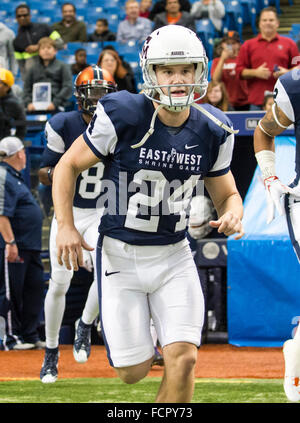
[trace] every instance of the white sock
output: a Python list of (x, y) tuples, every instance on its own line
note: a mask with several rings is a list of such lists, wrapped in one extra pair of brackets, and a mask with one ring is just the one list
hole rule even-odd
[(66, 301), (65, 296), (70, 284), (64, 285), (57, 284), (50, 279), (48, 291), (46, 295), (44, 308), (45, 316), (45, 326), (46, 344), (47, 348), (54, 348), (58, 347), (59, 341), (59, 334), (63, 318), (65, 307), (65, 303)]
[(98, 293), (98, 289), (97, 282), (94, 280), (89, 290), (88, 296), (85, 305), (81, 318), (84, 324), (92, 324), (94, 320), (95, 320), (99, 313)]

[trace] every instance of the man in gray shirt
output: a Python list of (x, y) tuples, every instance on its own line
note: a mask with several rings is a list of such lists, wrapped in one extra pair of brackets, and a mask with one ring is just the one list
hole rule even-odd
[(13, 39), (16, 37), (13, 31), (7, 27), (4, 23), (0, 22), (0, 67), (10, 70), (15, 77), (18, 71), (18, 65), (14, 55)]
[(130, 41), (137, 42), (139, 43), (144, 41), (152, 31), (152, 23), (149, 19), (145, 18), (139, 16), (139, 3), (135, 0), (128, 0), (125, 5), (125, 7), (127, 18), (119, 23), (117, 34), (117, 41), (123, 43), (127, 43)]

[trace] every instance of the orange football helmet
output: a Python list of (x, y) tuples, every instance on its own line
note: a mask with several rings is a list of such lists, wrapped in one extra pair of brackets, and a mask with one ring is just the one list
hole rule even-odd
[(114, 79), (108, 71), (103, 69), (96, 65), (93, 65), (86, 68), (78, 74), (74, 82), (74, 87), (75, 91), (74, 94), (78, 102), (79, 108), (92, 116), (96, 108), (97, 103), (99, 99), (108, 93), (111, 92), (117, 91), (117, 86)]

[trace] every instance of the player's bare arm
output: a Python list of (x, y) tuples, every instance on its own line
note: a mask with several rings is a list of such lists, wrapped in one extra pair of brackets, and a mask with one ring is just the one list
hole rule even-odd
[[(280, 134), (292, 123), (278, 106), (275, 104), (273, 110), (268, 111), (265, 115), (261, 120), (254, 133), (254, 148), (256, 153), (262, 150), (268, 150), (275, 151), (274, 141), (274, 137)], [(276, 118), (274, 115), (275, 112)]]
[(53, 176), (53, 187), (52, 191), (54, 208), (58, 226), (58, 232), (56, 241), (57, 247), (57, 256), (59, 264), (65, 264), (70, 271), (72, 265), (74, 270), (78, 270), (78, 266), (83, 266), (82, 247), (88, 250), (93, 250), (84, 240), (75, 228), (74, 224), (72, 207), (76, 180), (80, 173), (94, 165), (100, 161), (86, 144), (82, 136), (76, 139), (72, 145), (59, 161), (55, 168)]
[(204, 179), (205, 185), (206, 188), (216, 209), (218, 216), (218, 220), (209, 222), (211, 226), (218, 229), (218, 233), (223, 233), (227, 236), (237, 233), (238, 234), (234, 239), (240, 239), (244, 234), (243, 227), (241, 221), (243, 214), (243, 207), (242, 200), (236, 186), (232, 173), (229, 171), (227, 174), (216, 177), (208, 177)]
[(269, 223), (275, 218), (275, 207), (281, 216), (283, 213), (283, 209), (280, 200), (282, 195), (290, 191), (289, 187), (281, 183), (281, 182), (276, 175), (275, 162), (275, 148), (274, 137), (282, 133), (292, 122), (287, 117), (276, 103), (275, 103), (270, 111), (262, 118), (254, 132), (254, 149), (256, 158), (261, 171), (266, 189), (267, 199), (267, 223)]

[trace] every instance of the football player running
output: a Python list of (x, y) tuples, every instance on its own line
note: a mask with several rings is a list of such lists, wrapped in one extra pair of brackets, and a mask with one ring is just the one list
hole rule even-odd
[[(276, 209), (280, 215), (285, 214), (291, 241), (299, 262), (300, 260), (300, 235), (299, 216), (300, 187), (299, 183), (300, 171), (300, 158), (299, 153), (300, 131), (300, 98), (299, 69), (295, 68), (278, 79), (274, 87), (274, 103), (271, 110), (266, 113), (255, 130), (254, 135), (254, 148), (258, 164), (262, 173), (265, 185), (267, 197), (267, 223), (269, 223), (274, 219)], [(274, 137), (280, 134), (292, 124), (295, 126), (296, 148), (295, 166), (296, 176), (293, 182), (287, 186), (276, 177), (275, 154), (275, 148)], [(284, 344), (283, 351), (285, 363), (284, 391), (287, 397), (290, 401), (296, 402), (300, 401), (300, 329), (298, 326), (293, 339), (287, 340)], [(283, 198), (284, 202), (284, 208), (281, 202)]]
[[(76, 270), (83, 264), (82, 239), (73, 222), (73, 195), (76, 178), (82, 171), (102, 161), (106, 163), (103, 178), (108, 188), (106, 213), (101, 218), (96, 263), (102, 328), (109, 361), (123, 382), (131, 384), (137, 382), (148, 374), (154, 355), (154, 350), (149, 323), (152, 317), (163, 351), (164, 363), (164, 374), (155, 402), (191, 402), (194, 388), (194, 373), (204, 316), (204, 302), (197, 271), (186, 236), (189, 203), (199, 181), (203, 179), (218, 213), (218, 219), (209, 223), (228, 236), (235, 234), (237, 239), (243, 236), (242, 218), (243, 206), (230, 169), (234, 137), (230, 121), (223, 112), (211, 106), (195, 106), (194, 93), (204, 96), (207, 88), (207, 58), (201, 42), (193, 31), (178, 25), (169, 25), (155, 31), (146, 39), (141, 55), (141, 63), (145, 85), (143, 94), (132, 94), (125, 91), (109, 94), (99, 101), (93, 118), (84, 134), (75, 141), (56, 166), (53, 179), (53, 199), (58, 228), (56, 241), (58, 262)], [(66, 181), (62, 187), (60, 180)]]
[[(107, 93), (116, 91), (116, 85), (111, 75), (106, 71), (97, 66), (89, 66), (78, 74), (74, 82), (75, 94), (80, 110), (56, 113), (46, 124), (45, 131), (47, 145), (42, 156), (41, 167), (39, 171), (39, 180), (45, 185), (51, 185), (53, 172), (59, 160), (68, 149), (76, 138), (85, 131), (92, 118), (98, 100)], [(59, 353), (59, 333), (65, 308), (65, 297), (70, 285), (74, 270), (58, 265), (56, 246), (57, 222), (55, 214), (51, 225), (49, 246), (51, 267), (51, 277), (45, 300), (45, 326), (46, 342), (45, 357), (40, 374), (40, 378), (43, 383), (54, 383), (58, 377), (57, 368)], [(100, 192), (101, 179), (103, 175), (104, 167), (103, 163), (99, 162), (90, 169), (84, 171), (77, 177), (73, 208), (74, 223), (82, 238), (82, 244), (84, 248), (84, 259), (82, 265), (89, 271), (95, 269), (95, 247), (97, 243), (97, 230), (102, 211), (96, 208)], [(82, 316), (76, 323), (76, 329), (73, 353), (76, 361), (83, 363), (88, 359), (90, 352), (91, 325), (99, 313), (96, 277), (90, 288)]]

